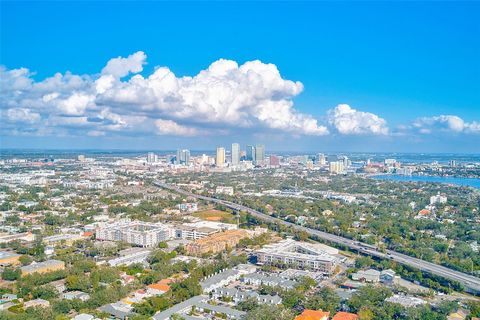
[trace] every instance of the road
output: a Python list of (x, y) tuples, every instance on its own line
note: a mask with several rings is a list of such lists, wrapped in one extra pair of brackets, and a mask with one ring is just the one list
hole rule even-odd
[(260, 212), (251, 208), (232, 202), (220, 199), (200, 195), (192, 193), (171, 185), (157, 181), (153, 183), (159, 187), (173, 191), (184, 195), (193, 197), (207, 201), (217, 203), (234, 210), (247, 212), (257, 218), (266, 221), (280, 224), (291, 227), (299, 231), (305, 231), (310, 235), (328, 241), (339, 244), (366, 255), (392, 260), (405, 265), (439, 276), (461, 283), (468, 291), (476, 294), (480, 294), (480, 278), (470, 275), (439, 265), (390, 250), (383, 252), (377, 250), (374, 246), (346, 238), (321, 231), (305, 227), (276, 218)]

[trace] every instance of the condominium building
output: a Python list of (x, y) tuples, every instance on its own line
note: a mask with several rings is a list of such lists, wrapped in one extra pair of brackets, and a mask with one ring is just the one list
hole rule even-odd
[(178, 164), (189, 165), (190, 161), (190, 150), (186, 149), (182, 149), (184, 150), (177, 150), (176, 159), (176, 164)]
[(138, 221), (132, 221), (126, 220), (104, 226), (96, 230), (96, 237), (98, 240), (123, 241), (135, 245), (145, 247), (152, 247), (163, 241), (171, 239), (174, 235), (174, 229), (168, 226), (158, 223), (154, 223)]
[(321, 244), (314, 244), (295, 241), (291, 239), (287, 239), (274, 244), (266, 246), (256, 252), (257, 259), (257, 263), (261, 265), (266, 264), (271, 264), (288, 266), (317, 271), (326, 274), (331, 274), (338, 262), (336, 255), (338, 254), (338, 250)]
[(147, 155), (147, 163), (151, 164), (157, 162), (158, 157), (157, 156), (155, 153), (151, 152), (150, 151)]
[(342, 161), (333, 161), (329, 163), (329, 169), (330, 173), (337, 174), (343, 174), (344, 172), (344, 162)]

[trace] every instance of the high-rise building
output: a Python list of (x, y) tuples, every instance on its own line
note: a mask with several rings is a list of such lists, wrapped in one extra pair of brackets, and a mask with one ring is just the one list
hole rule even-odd
[(156, 154), (152, 153), (154, 152), (149, 152), (147, 155), (147, 163), (153, 163), (157, 161), (157, 157)]
[(260, 144), (257, 144), (255, 147), (255, 161), (254, 159), (255, 164), (260, 164), (261, 166), (264, 162), (265, 158), (265, 146)]
[(189, 165), (190, 161), (190, 150), (186, 149), (181, 149), (183, 150), (178, 149), (180, 150), (177, 150), (176, 163), (177, 164)]
[(217, 147), (216, 152), (216, 166), (219, 167), (223, 167), (225, 163), (225, 148), (223, 147)]
[(78, 161), (83, 162), (85, 161), (85, 157), (82, 153), (81, 155), (78, 155)]
[(339, 174), (343, 174), (344, 172), (344, 162), (342, 161), (333, 161), (329, 163), (329, 169), (330, 173)]
[(457, 165), (455, 160), (451, 160), (450, 163), (450, 167), (456, 167), (456, 165)]
[(251, 161), (255, 161), (255, 147), (252, 145), (247, 145), (246, 152), (246, 160)]
[(320, 165), (325, 165), (326, 163), (326, 158), (324, 154), (320, 153), (318, 153), (316, 157), (316, 162)]
[(347, 156), (343, 156), (342, 155), (341, 160), (343, 163), (343, 167), (346, 168), (350, 167), (351, 163), (351, 162)]
[(232, 165), (236, 166), (239, 165), (240, 159), (240, 146), (238, 143), (234, 143), (232, 144), (231, 155), (231, 161)]

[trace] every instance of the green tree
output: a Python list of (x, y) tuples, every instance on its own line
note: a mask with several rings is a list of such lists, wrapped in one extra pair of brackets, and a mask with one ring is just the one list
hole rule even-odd
[(28, 255), (21, 255), (19, 258), (20, 263), (24, 266), (31, 264), (33, 261), (33, 259)]
[(294, 320), (294, 315), (292, 311), (283, 307), (282, 305), (275, 305), (263, 304), (265, 305), (260, 305), (256, 308), (247, 313), (245, 320)]

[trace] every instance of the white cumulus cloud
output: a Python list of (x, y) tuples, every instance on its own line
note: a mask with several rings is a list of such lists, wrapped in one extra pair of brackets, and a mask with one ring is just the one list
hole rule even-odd
[(324, 135), (329, 133), (327, 127), (319, 123), (313, 116), (301, 112), (294, 107), (293, 99), (304, 90), (301, 82), (284, 79), (275, 65), (256, 60), (239, 64), (233, 60), (219, 59), (196, 75), (179, 77), (166, 67), (155, 67), (153, 72), (145, 76), (141, 74), (147, 58), (144, 52), (140, 51), (127, 56), (110, 59), (98, 75), (76, 75), (69, 72), (62, 74), (58, 73), (41, 81), (35, 81), (30, 70), (24, 68), (11, 70), (0, 67), (2, 109), (29, 110), (30, 116), (38, 122), (37, 127), (29, 128), (30, 132), (55, 132), (55, 128), (61, 128), (62, 132), (71, 128), (71, 134), (110, 134), (124, 132), (122, 131), (186, 136), (207, 134), (211, 132), (224, 133), (237, 129), (247, 129), (255, 132), (278, 131), (299, 135)]
[(13, 109), (8, 109), (6, 113), (8, 120), (9, 120), (13, 122), (19, 122), (28, 123), (32, 124), (38, 122), (41, 118), (40, 114), (37, 113), (25, 108), (11, 108)]
[(177, 123), (171, 120), (166, 120), (159, 119), (155, 120), (155, 125), (157, 129), (156, 133), (159, 135), (168, 135), (189, 136), (194, 136), (198, 134), (199, 133), (197, 129), (184, 126)]
[(127, 75), (130, 73), (137, 73), (143, 71), (143, 65), (146, 64), (146, 56), (144, 52), (140, 51), (130, 55), (126, 58), (120, 57), (109, 60), (106, 66), (102, 69), (102, 74), (112, 75), (119, 78)]
[(420, 133), (427, 134), (438, 131), (448, 132), (455, 133), (480, 133), (480, 123), (475, 121), (468, 123), (458, 116), (454, 115), (438, 115), (440, 116), (426, 117), (422, 117), (415, 120), (412, 124), (413, 128), (417, 129)]
[(340, 104), (328, 112), (328, 121), (340, 134), (351, 135), (373, 134), (376, 135), (386, 135), (389, 131), (385, 120), (372, 113), (359, 111), (350, 107), (348, 104)]

